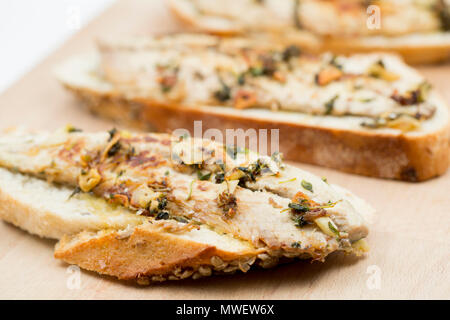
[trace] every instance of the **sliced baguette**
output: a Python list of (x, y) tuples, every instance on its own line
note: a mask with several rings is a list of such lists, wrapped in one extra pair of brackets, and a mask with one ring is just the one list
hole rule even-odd
[(366, 129), (359, 126), (366, 118), (357, 116), (315, 116), (298, 113), (257, 109), (238, 110), (234, 108), (213, 106), (189, 106), (152, 100), (150, 97), (142, 98), (126, 96), (111, 83), (103, 79), (99, 70), (100, 62), (97, 56), (93, 54), (72, 58), (58, 68), (56, 73), (59, 80), (82, 101), (94, 113), (134, 128), (164, 132), (181, 128), (185, 128), (193, 132), (194, 120), (202, 120), (203, 130), (212, 129), (225, 130), (229, 128), (256, 129), (269, 129), (269, 139), (271, 134), (270, 129), (279, 129), (280, 150), (287, 159), (329, 167), (347, 172), (381, 178), (398, 179), (408, 181), (422, 181), (444, 174), (449, 164), (449, 115), (447, 105), (433, 89), (429, 99), (436, 107), (436, 112), (432, 118), (423, 122), (420, 130), (405, 133), (395, 129)]
[(61, 186), (51, 185), (45, 181), (34, 178), (0, 168), (0, 218), (33, 234), (46, 238), (59, 239), (65, 235), (72, 235), (84, 231), (97, 231), (105, 229), (124, 229), (128, 226), (134, 226), (144, 223), (144, 218), (129, 213), (125, 208), (110, 206), (104, 201), (86, 194), (82, 196), (71, 196), (75, 189)]
[[(144, 135), (127, 132), (117, 132), (90, 134), (80, 133), (70, 127), (53, 133), (31, 133), (20, 130), (9, 131), (0, 137), (0, 217), (31, 233), (44, 237), (61, 239), (55, 250), (55, 257), (89, 270), (127, 280), (135, 279), (142, 284), (157, 281), (183, 279), (191, 276), (195, 279), (215, 273), (233, 273), (239, 270), (246, 272), (254, 264), (264, 267), (273, 267), (283, 258), (310, 258), (322, 260), (330, 253), (339, 250), (359, 254), (366, 251), (367, 222), (374, 210), (365, 202), (344, 189), (327, 183), (300, 169), (280, 164), (277, 173), (258, 174), (257, 179), (231, 191), (237, 201), (233, 217), (224, 216), (215, 190), (223, 190), (219, 182), (200, 180), (195, 190), (187, 191), (183, 183), (197, 175), (187, 172), (189, 165), (169, 164), (168, 160), (170, 139), (184, 147), (183, 140), (163, 134)], [(142, 199), (141, 186), (158, 188), (154, 181), (162, 169), (165, 178), (164, 206), (157, 210), (167, 212), (165, 218), (144, 209), (138, 200)], [(259, 155), (249, 152), (249, 158), (233, 158), (223, 151), (223, 146), (204, 139), (198, 150), (214, 150), (213, 157), (220, 157), (221, 151), (227, 157), (225, 178), (233, 179), (234, 168), (241, 168), (247, 162), (262, 161)], [(297, 225), (287, 204), (298, 197), (305, 200), (314, 212), (306, 224)], [(81, 193), (75, 186), (83, 188), (80, 178), (87, 175), (84, 171), (85, 161), (90, 161), (87, 167), (99, 166), (102, 176), (90, 193)], [(90, 156), (101, 153), (109, 154), (112, 141), (122, 149), (105, 159)], [(129, 201), (112, 204), (117, 195), (125, 195)], [(140, 150), (135, 159), (129, 157), (128, 150)], [(310, 186), (307, 190), (298, 181), (309, 180)], [(156, 160), (160, 168), (147, 164)], [(122, 166), (119, 175), (115, 178), (117, 166)], [(269, 165), (274, 171), (275, 161)], [(47, 179), (41, 181), (36, 176)]]
[[(407, 64), (430, 64), (444, 62), (450, 60), (450, 32), (441, 33), (427, 34), (417, 34), (394, 37), (372, 36), (357, 38), (335, 38), (325, 37), (319, 38), (320, 44), (319, 52), (327, 51), (331, 51), (337, 54), (351, 54), (357, 52), (361, 53), (376, 52), (387, 52), (401, 55)], [(297, 37), (294, 33), (291, 39), (295, 39)]]
[(262, 254), (263, 250), (257, 250), (248, 243), (240, 241), (226, 235), (222, 235), (204, 228), (187, 231), (165, 231), (162, 227), (147, 223), (128, 231), (101, 231), (97, 233), (84, 232), (72, 237), (64, 236), (55, 248), (55, 257), (88, 270), (116, 277), (123, 280), (132, 280), (136, 279), (139, 284), (147, 284), (151, 281), (179, 280), (191, 277), (195, 279), (214, 274), (231, 274), (237, 271), (247, 272), (259, 257), (266, 260), (258, 259), (257, 265), (273, 266), (278, 263), (278, 259), (272, 259), (266, 255)]
[[(239, 269), (246, 272), (261, 252), (248, 243), (223, 234), (217, 233), (203, 226), (189, 230), (183, 223), (150, 220), (122, 207), (109, 204), (104, 200), (88, 194), (70, 196), (74, 189), (55, 185), (39, 179), (0, 168), (0, 218), (30, 233), (46, 238), (61, 239), (55, 250), (55, 257), (72, 264), (76, 264), (85, 269), (127, 280), (135, 279), (143, 285), (150, 280), (159, 281), (166, 279), (180, 279), (210, 275), (214, 271), (221, 273), (231, 273)], [(274, 260), (266, 255), (261, 255), (258, 264), (263, 265), (274, 264)]]
[[(301, 46), (303, 50), (312, 53), (331, 51), (337, 54), (348, 54), (384, 51), (399, 54), (403, 57), (406, 62), (412, 64), (419, 64), (436, 63), (448, 60), (450, 56), (450, 32), (418, 33), (403, 34), (396, 36), (370, 35), (357, 37), (353, 36), (335, 35), (331, 36), (321, 35), (309, 30), (294, 28), (294, 14), (285, 13), (294, 10), (296, 0), (288, 1), (282, 1), (281, 6), (285, 8), (275, 10), (275, 4), (268, 10), (259, 12), (259, 16), (264, 16), (274, 22), (270, 24), (254, 24), (248, 25), (229, 16), (224, 12), (220, 15), (212, 15), (204, 14), (191, 0), (170, 0), (169, 5), (173, 13), (183, 22), (201, 31), (221, 35), (244, 35), (264, 33), (275, 41), (295, 43)], [(253, 10), (257, 10), (258, 4), (254, 3)], [(315, 21), (321, 21), (321, 17), (317, 17)], [(257, 21), (267, 21), (263, 17)], [(235, 2), (235, 6), (240, 5)], [(246, 11), (251, 10), (246, 7)], [(327, 30), (331, 32), (335, 30)]]

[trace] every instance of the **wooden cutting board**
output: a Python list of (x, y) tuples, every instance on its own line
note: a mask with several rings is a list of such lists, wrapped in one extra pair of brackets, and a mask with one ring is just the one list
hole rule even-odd
[[(195, 281), (168, 282), (147, 287), (141, 287), (83, 271), (76, 277), (67, 265), (52, 258), (54, 241), (46, 240), (30, 235), (6, 223), (0, 222), (0, 298), (113, 299), (264, 299), (348, 299), (371, 298), (379, 299), (450, 298), (450, 171), (444, 176), (430, 181), (418, 184), (381, 180), (351, 175), (309, 165), (299, 166), (318, 175), (327, 177), (329, 181), (345, 186), (370, 202), (378, 210), (369, 238), (372, 252), (365, 258), (356, 258), (339, 254), (333, 255), (324, 263), (298, 262), (281, 266), (271, 270), (259, 270), (233, 276), (209, 278)], [(119, 1), (77, 34), (0, 97), (0, 128), (16, 125), (26, 125), (33, 128), (54, 129), (70, 123), (87, 130), (109, 129), (112, 124), (94, 117), (83, 110), (52, 76), (51, 71), (56, 63), (74, 54), (81, 53), (94, 48), (93, 41), (100, 36), (158, 33), (168, 31), (182, 30), (180, 25), (175, 21), (163, 1), (128, 0)], [(435, 86), (442, 92), (450, 103), (450, 64), (421, 69)], [(79, 289), (73, 285), (79, 279)]]

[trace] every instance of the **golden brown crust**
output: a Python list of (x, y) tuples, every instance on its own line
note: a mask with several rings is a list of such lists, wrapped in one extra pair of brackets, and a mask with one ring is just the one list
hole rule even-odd
[(449, 165), (449, 125), (439, 131), (424, 135), (417, 136), (403, 135), (397, 136), (365, 131), (359, 131), (318, 127), (299, 123), (278, 122), (273, 120), (251, 119), (229, 114), (222, 114), (210, 113), (201, 108), (185, 107), (181, 108), (174, 105), (166, 105), (149, 101), (136, 101), (130, 102), (117, 96), (103, 95), (91, 90), (74, 88), (65, 85), (83, 100), (91, 111), (101, 116), (141, 130), (150, 130), (164, 132), (181, 128), (185, 128), (193, 132), (193, 123), (197, 120), (203, 121), (203, 130), (215, 128), (223, 131), (228, 128), (258, 129), (269, 129), (279, 129), (280, 150), (287, 160), (293, 160), (332, 168), (351, 173), (381, 178), (396, 179), (413, 182), (426, 180), (444, 174)]
[(55, 257), (71, 264), (75, 264), (85, 269), (103, 274), (114, 276), (123, 280), (131, 280), (135, 279), (142, 283), (147, 278), (154, 281), (160, 281), (168, 279), (180, 279), (192, 275), (201, 267), (205, 269), (214, 267), (214, 259), (224, 264), (238, 260), (247, 261), (251, 259), (253, 263), (258, 252), (254, 250), (248, 250), (236, 253), (220, 250), (214, 246), (182, 238), (153, 229), (150, 224), (136, 227), (130, 235), (124, 235), (119, 232), (101, 232), (97, 234), (82, 233), (73, 237), (64, 236), (55, 248)]

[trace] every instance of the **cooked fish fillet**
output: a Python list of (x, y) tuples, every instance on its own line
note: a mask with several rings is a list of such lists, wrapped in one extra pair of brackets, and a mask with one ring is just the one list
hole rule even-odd
[(225, 40), (211, 36), (186, 34), (160, 37), (103, 40), (100, 44), (101, 65), (98, 75), (124, 96), (130, 98), (147, 98), (160, 103), (172, 103), (183, 106), (229, 106), (238, 109), (264, 109), (295, 112), (301, 114), (368, 117), (368, 121), (361, 121), (362, 126), (373, 128), (386, 127), (403, 128), (407, 131), (417, 129), (422, 121), (432, 118), (436, 111), (436, 104), (431, 93), (431, 87), (419, 73), (405, 64), (396, 56), (381, 54), (338, 56), (327, 54), (316, 56), (301, 53), (301, 48), (294, 46), (285, 46), (246, 39)]
[(0, 166), (8, 169), (46, 179), (50, 182), (66, 185), (75, 189), (73, 197), (81, 196), (75, 193), (90, 193), (133, 211), (138, 215), (151, 217), (157, 220), (173, 220), (191, 225), (203, 225), (219, 233), (224, 233), (252, 244), (255, 248), (264, 249), (273, 256), (286, 255), (291, 257), (306, 256), (321, 260), (330, 253), (337, 250), (353, 251), (352, 244), (367, 236), (368, 230), (365, 215), (370, 215), (373, 209), (342, 190), (305, 171), (283, 164), (280, 155), (276, 154), (270, 157), (221, 145), (212, 141), (160, 134), (141, 134), (115, 130), (97, 133), (83, 133), (72, 127), (53, 133), (29, 133), (18, 130), (0, 136)]

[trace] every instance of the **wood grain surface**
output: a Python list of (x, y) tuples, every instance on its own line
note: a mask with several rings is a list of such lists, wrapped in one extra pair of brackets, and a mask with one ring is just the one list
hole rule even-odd
[[(148, 287), (141, 287), (83, 271), (80, 275), (80, 289), (74, 289), (68, 284), (72, 277), (67, 265), (53, 258), (54, 241), (46, 240), (30, 235), (4, 222), (0, 222), (0, 298), (7, 299), (25, 298), (54, 299), (288, 299), (371, 299), (450, 298), (450, 171), (444, 176), (424, 183), (414, 184), (355, 176), (313, 166), (298, 164), (303, 168), (321, 176), (326, 176), (329, 181), (342, 185), (369, 201), (378, 211), (369, 236), (371, 251), (366, 258), (356, 258), (339, 254), (332, 255), (325, 263), (298, 262), (281, 266), (271, 270), (257, 270), (233, 276), (209, 278), (195, 281), (166, 282)], [(163, 1), (135, 0), (117, 2), (4, 93), (0, 98), (0, 128), (18, 125), (24, 125), (38, 129), (54, 129), (70, 123), (88, 130), (110, 129), (112, 124), (94, 117), (83, 110), (69, 94), (57, 83), (51, 72), (56, 63), (72, 55), (94, 49), (94, 39), (101, 36), (157, 33), (184, 29), (174, 19)], [(450, 64), (420, 68), (450, 103)]]

